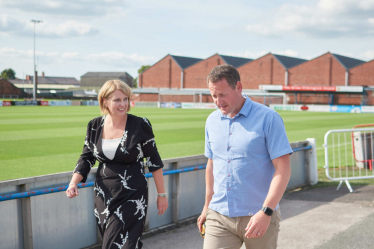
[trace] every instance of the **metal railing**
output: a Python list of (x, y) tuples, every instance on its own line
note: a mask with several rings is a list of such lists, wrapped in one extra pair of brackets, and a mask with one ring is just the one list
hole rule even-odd
[(374, 152), (374, 127), (372, 128), (362, 128), (331, 130), (326, 133), (324, 138), (325, 156), (325, 172), (328, 179), (339, 182), (337, 189), (338, 191), (344, 181), (350, 192), (354, 192), (349, 182), (351, 180), (358, 180), (374, 178), (374, 172), (372, 167)]
[[(68, 189), (69, 185), (64, 185), (66, 186), (63, 186), (52, 188), (24, 192), (13, 194), (8, 194), (0, 196), (0, 202), (9, 200), (18, 199), (34, 196), (60, 192), (64, 191)], [(206, 168), (206, 166), (202, 165), (204, 166), (199, 166), (193, 167), (174, 170), (165, 171), (164, 170), (163, 175), (171, 175), (175, 174), (184, 173), (197, 170), (201, 170)], [(90, 182), (84, 183), (80, 183), (76, 186), (79, 188), (84, 188), (94, 186), (94, 181)], [(149, 178), (153, 177), (152, 173), (146, 173), (144, 177)]]
[[(68, 189), (69, 185), (64, 185), (66, 186), (63, 186), (52, 188), (43, 189), (39, 190), (23, 192), (14, 194), (10, 194), (2, 195), (0, 197), (0, 202), (9, 200), (18, 199), (34, 196), (60, 192), (64, 191)], [(184, 173), (197, 170), (201, 170), (206, 169), (206, 165), (202, 165), (202, 166), (191, 167), (187, 168), (172, 170), (165, 171), (164, 170), (163, 175), (170, 175)], [(76, 186), (79, 188), (84, 188), (94, 186), (94, 181), (90, 182), (84, 183), (80, 183)], [(293, 152), (308, 150), (312, 149), (312, 146), (305, 146), (303, 147), (293, 148)], [(153, 177), (152, 173), (146, 173), (144, 177), (149, 178)]]

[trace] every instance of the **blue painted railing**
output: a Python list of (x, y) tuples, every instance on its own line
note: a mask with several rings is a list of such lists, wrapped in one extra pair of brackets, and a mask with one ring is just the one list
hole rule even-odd
[(293, 152), (296, 152), (306, 150), (312, 149), (312, 146), (304, 146), (306, 147), (301, 147), (293, 149)]
[[(12, 194), (9, 194), (0, 196), (0, 202), (10, 200), (24, 198), (34, 196), (42, 195), (52, 193), (61, 192), (67, 190), (67, 189), (69, 185), (64, 185), (66, 186), (63, 186), (52, 188), (31, 191)], [(163, 175), (170, 175), (189, 172), (192, 171), (205, 169), (206, 168), (205, 164), (204, 166), (199, 166), (187, 168), (172, 170), (165, 171), (164, 170)], [(93, 180), (92, 182), (85, 183), (81, 183), (77, 184), (78, 188), (83, 188), (90, 187), (94, 185), (94, 184)], [(312, 146), (307, 146), (305, 147), (301, 147), (293, 149), (294, 152), (302, 151), (304, 150), (308, 150), (312, 148)], [(147, 177), (145, 178), (151, 178), (152, 176), (153, 178), (152, 173), (148, 173), (144, 175)]]
[[(9, 194), (0, 196), (0, 202), (14, 199), (18, 199), (28, 197), (47, 194), (52, 193), (61, 192), (67, 190), (67, 189), (69, 185), (64, 185), (66, 186), (63, 186), (52, 188), (31, 191), (12, 194)], [(206, 166), (195, 166), (197, 167), (193, 167), (180, 169), (165, 171), (164, 170), (163, 175), (169, 175), (183, 173), (197, 170), (201, 170), (206, 168)], [(77, 184), (78, 188), (83, 188), (90, 187), (94, 185), (94, 181), (90, 182)], [(145, 174), (146, 178), (150, 178), (153, 177), (152, 173), (149, 173)]]

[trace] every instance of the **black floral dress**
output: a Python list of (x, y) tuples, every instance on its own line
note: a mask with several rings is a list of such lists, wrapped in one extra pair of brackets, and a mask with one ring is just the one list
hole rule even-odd
[(128, 114), (126, 127), (114, 157), (111, 161), (103, 154), (102, 147), (102, 134), (105, 120), (105, 116), (96, 118), (90, 121), (87, 128), (87, 133), (82, 153), (74, 170), (74, 173), (80, 173), (83, 177), (82, 182), (86, 182), (88, 173), (97, 159), (100, 163), (97, 170), (94, 188), (95, 198), (95, 207), (94, 211), (98, 226), (103, 239), (103, 249), (138, 249), (142, 248), (142, 243), (140, 240), (144, 225), (146, 216), (148, 199), (147, 182), (144, 172), (144, 166), (147, 165), (150, 173), (163, 167), (163, 164), (157, 150), (151, 125), (147, 119)]

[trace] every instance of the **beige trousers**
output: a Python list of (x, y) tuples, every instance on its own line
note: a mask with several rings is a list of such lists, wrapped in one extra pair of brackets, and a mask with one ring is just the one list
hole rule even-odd
[(206, 217), (206, 226), (204, 244), (204, 249), (239, 249), (244, 242), (246, 249), (276, 249), (279, 229), (280, 215), (279, 207), (273, 214), (268, 228), (266, 232), (263, 236), (256, 238), (247, 238), (244, 236), (246, 232), (245, 229), (249, 221), (252, 216), (234, 217), (228, 217), (220, 214), (210, 209), (207, 210)]

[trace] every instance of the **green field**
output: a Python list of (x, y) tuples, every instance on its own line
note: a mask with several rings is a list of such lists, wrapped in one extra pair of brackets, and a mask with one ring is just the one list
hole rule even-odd
[[(13, 107), (0, 107), (0, 180), (4, 180), (69, 171), (73, 170), (82, 149), (88, 121), (100, 115), (99, 107), (83, 106), (61, 107), (43, 107), (39, 106), (21, 107), (11, 106)], [(161, 109), (151, 108), (133, 108), (131, 113), (138, 116), (147, 117), (151, 122), (155, 133), (157, 146), (163, 159), (191, 155), (202, 154), (204, 150), (204, 132), (205, 120), (212, 110)], [(333, 129), (351, 128), (355, 125), (373, 123), (373, 114), (293, 112), (279, 112), (284, 121), (290, 142), (304, 140), (308, 138), (316, 138), (318, 146), (317, 152), (318, 156), (318, 165), (321, 169), (324, 164), (323, 137), (328, 130)]]

